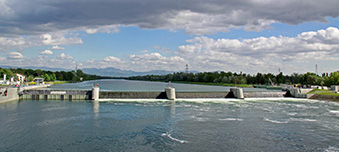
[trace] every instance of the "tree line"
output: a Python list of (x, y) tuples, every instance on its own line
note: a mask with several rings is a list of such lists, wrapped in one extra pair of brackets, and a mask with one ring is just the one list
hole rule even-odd
[(28, 82), (30, 82), (34, 80), (34, 78), (41, 77), (39, 78), (44, 78), (45, 81), (54, 81), (58, 80), (61, 81), (65, 81), (76, 82), (82, 80), (91, 80), (109, 78), (111, 77), (105, 77), (94, 75), (86, 74), (81, 71), (83, 70), (79, 70), (73, 71), (75, 70), (69, 71), (55, 71), (57, 72), (50, 71), (46, 71), (39, 69), (34, 70), (32, 69), (28, 69), (16, 68), (18, 69), (10, 68), (11, 69), (4, 68), (0, 68), (0, 74), (1, 78), (5, 73), (7, 78), (13, 77), (16, 78), (16, 73), (22, 74), (25, 75), (27, 83)]
[(225, 72), (211, 72), (189, 73), (179, 72), (171, 74), (163, 75), (156, 75), (134, 76), (126, 79), (133, 80), (156, 81), (175, 81), (192, 82), (215, 83), (240, 84), (245, 84), (272, 85), (272, 81), (274, 85), (286, 84), (290, 84), (313, 85), (328, 86), (333, 85), (339, 85), (339, 71), (334, 72), (330, 73), (323, 73), (321, 76), (314, 73), (306, 72), (308, 73), (302, 74), (294, 73), (290, 75), (283, 75), (282, 71), (279, 74), (275, 75), (271, 73), (264, 74), (260, 73), (254, 75), (246, 74), (241, 72), (239, 73)]

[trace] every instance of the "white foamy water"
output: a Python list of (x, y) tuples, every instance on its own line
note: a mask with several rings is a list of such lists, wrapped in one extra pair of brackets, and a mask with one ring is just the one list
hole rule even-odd
[(289, 120), (294, 121), (307, 122), (315, 122), (318, 120), (312, 119), (298, 118), (292, 118)]
[(162, 135), (161, 133), (161, 136), (165, 136), (174, 141), (181, 143), (181, 144), (188, 143), (188, 141), (182, 140), (181, 140), (177, 138), (172, 137), (171, 134), (167, 133), (163, 133)]
[(222, 119), (218, 119), (221, 121), (243, 121), (243, 119), (235, 118), (226, 118)]
[(328, 112), (332, 113), (339, 114), (339, 111), (331, 110)]
[(289, 121), (284, 121), (272, 120), (265, 118), (262, 120), (269, 122), (279, 124), (287, 124), (288, 122)]

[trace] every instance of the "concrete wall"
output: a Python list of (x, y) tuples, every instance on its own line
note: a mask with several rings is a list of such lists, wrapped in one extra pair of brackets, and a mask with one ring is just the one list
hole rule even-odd
[(19, 98), (18, 93), (18, 89), (16, 88), (7, 88), (7, 96), (0, 96), (0, 103), (9, 102), (9, 101), (18, 100)]
[(331, 88), (331, 90), (335, 92), (339, 92), (339, 85), (332, 85)]
[(92, 98), (92, 91), (80, 90), (67, 90), (63, 91), (53, 90), (26, 90), (20, 95), (20, 99), (27, 100), (91, 100)]
[[(166, 93), (164, 92), (100, 92), (100, 99), (167, 99)], [(176, 98), (235, 98), (233, 94), (228, 92), (176, 92)], [(282, 98), (287, 93), (285, 92), (244, 92), (244, 97), (247, 98), (263, 98), (276, 97), (280, 97)]]

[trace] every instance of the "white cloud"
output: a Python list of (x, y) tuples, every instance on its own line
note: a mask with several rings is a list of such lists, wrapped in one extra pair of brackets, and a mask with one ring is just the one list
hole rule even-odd
[(57, 46), (57, 45), (53, 46), (52, 45), (52, 50), (64, 50), (65, 48)]
[(103, 59), (103, 60), (107, 62), (111, 62), (122, 63), (123, 61), (119, 58), (113, 56), (109, 56)]
[(52, 55), (54, 53), (50, 50), (45, 50), (40, 53), (42, 55)]
[(10, 52), (7, 54), (7, 58), (10, 59), (22, 59), (25, 57), (19, 52)]
[(120, 31), (118, 27), (118, 25), (108, 25), (104, 26), (100, 26), (96, 28), (89, 28), (85, 29), (86, 33), (88, 34), (103, 33), (119, 33)]
[(80, 38), (76, 37), (67, 37), (66, 39), (65, 33), (55, 33), (53, 34), (43, 34), (39, 37), (42, 39), (42, 43), (45, 45), (63, 45), (78, 44), (82, 44), (83, 42)]
[(190, 64), (198, 70), (214, 70), (237, 71), (241, 70), (246, 71), (252, 71), (255, 69), (259, 69), (268, 72), (281, 67), (292, 67), (288, 70), (292, 71), (296, 69), (300, 63), (311, 63), (330, 60), (338, 62), (339, 60), (339, 29), (332, 27), (326, 29), (313, 32), (305, 32), (300, 34), (296, 37), (261, 37), (257, 38), (240, 40), (236, 39), (214, 39), (206, 37), (196, 37), (186, 42), (190, 43), (192, 44), (179, 46), (177, 55), (189, 61)]
[(68, 60), (73, 59), (73, 57), (69, 55), (64, 55), (66, 54), (62, 53), (58, 56), (57, 55), (57, 59), (64, 60)]
[[(26, 48), (39, 46), (58, 45), (66, 45), (81, 44), (83, 43), (82, 39), (69, 33), (65, 32), (59, 32), (57, 33), (52, 33), (39, 35), (25, 36), (4, 37), (0, 37), (0, 51), (1, 51), (22, 50)], [(62, 49), (64, 48), (60, 47), (53, 46), (54, 49)]]
[[(233, 28), (243, 28), (246, 30), (257, 31), (269, 28), (271, 24), (276, 22), (296, 25), (297, 24), (316, 21), (327, 22), (327, 17), (331, 17), (335, 18), (339, 16), (339, 1), (334, 0), (328, 1), (309, 0), (305, 1), (285, 0), (281, 3), (271, 0), (244, 0), (240, 1), (236, 0), (225, 0), (203, 1), (190, 0), (170, 1), (148, 0), (149, 1), (131, 0), (125, 2), (115, 1), (85, 1), (73, 0), (61, 1), (53, 0), (47, 1), (33, 0), (25, 2), (14, 0), (0, 2), (0, 16), (6, 20), (0, 23), (0, 33), (11, 35), (37, 35), (49, 32), (55, 32), (59, 31), (81, 29), (90, 34), (101, 32), (106, 33), (114, 33), (119, 32), (117, 27), (122, 26), (136, 26), (149, 29), (168, 29), (174, 31), (178, 29), (184, 29), (188, 33), (200, 35), (221, 32), (226, 32)], [(47, 40), (46, 43), (54, 42)]]

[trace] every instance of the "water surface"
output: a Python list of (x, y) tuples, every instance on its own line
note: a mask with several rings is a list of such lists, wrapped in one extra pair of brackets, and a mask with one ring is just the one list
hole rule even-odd
[[(161, 82), (139, 81), (128, 80), (118, 79), (101, 79), (103, 80), (84, 81), (84, 82), (76, 83), (58, 84), (54, 85), (49, 89), (75, 90), (88, 90), (90, 89), (98, 83), (101, 90), (102, 91), (110, 91), (133, 92), (145, 92), (160, 91), (164, 91), (164, 89), (168, 84), (169, 83)], [(219, 86), (201, 85), (187, 84), (171, 83), (172, 86), (176, 88), (176, 91), (183, 92), (222, 92), (229, 91), (230, 87), (223, 86)], [(244, 91), (254, 91), (256, 92), (269, 91), (265, 89), (255, 88), (243, 88)]]
[(316, 101), (312, 100), (280, 99), (248, 99), (244, 100), (230, 99), (187, 99), (174, 102), (163, 100), (128, 100), (100, 102), (84, 101), (34, 101), (30, 100), (5, 103), (0, 105), (0, 151), (86, 151), (339, 151), (339, 104), (335, 102)]

